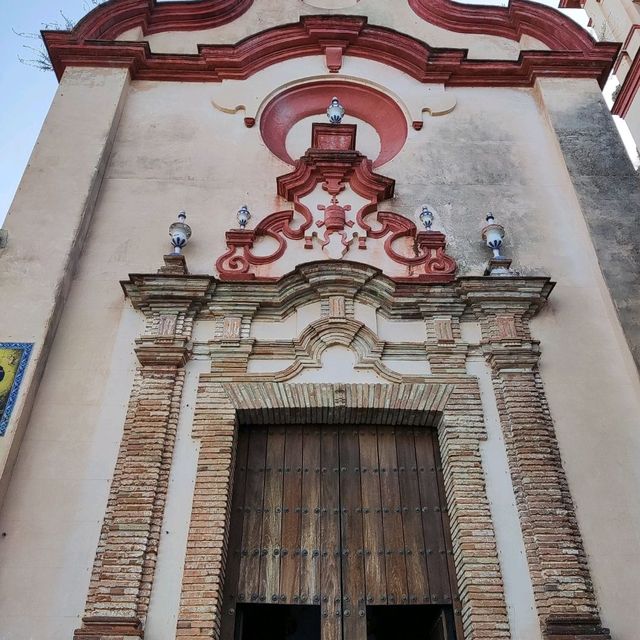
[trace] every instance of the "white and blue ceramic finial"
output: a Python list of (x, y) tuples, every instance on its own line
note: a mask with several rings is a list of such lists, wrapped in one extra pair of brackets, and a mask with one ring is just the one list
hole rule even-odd
[(237, 215), (238, 221), (241, 229), (245, 229), (248, 223), (252, 216), (246, 204), (239, 209)]
[(327, 115), (331, 124), (340, 124), (345, 114), (345, 110), (337, 97), (334, 97), (331, 102), (327, 110)]
[(173, 249), (173, 254), (180, 255), (183, 249), (188, 242), (192, 234), (190, 226), (186, 224), (186, 213), (184, 210), (179, 212), (178, 217), (178, 221), (173, 223), (169, 228), (169, 232)]

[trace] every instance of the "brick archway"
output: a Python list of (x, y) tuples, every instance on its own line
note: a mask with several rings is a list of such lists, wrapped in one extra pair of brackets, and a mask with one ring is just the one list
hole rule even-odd
[[(469, 397), (480, 397), (476, 381), (467, 376), (432, 377), (430, 383), (380, 384), (282, 384), (273, 382), (223, 379), (217, 374), (201, 375), (192, 436), (201, 443), (185, 564), (177, 638), (219, 638), (222, 612), (222, 590), (226, 560), (235, 456), (239, 425), (285, 424), (293, 421), (300, 424), (368, 424), (434, 427), (438, 433), (452, 537), (454, 563), (459, 587), (459, 600), (454, 604), (462, 609), (465, 640), (510, 638), (501, 574), (480, 456), (480, 443), (485, 436), (480, 405), (470, 406)], [(490, 583), (491, 592), (481, 593)]]

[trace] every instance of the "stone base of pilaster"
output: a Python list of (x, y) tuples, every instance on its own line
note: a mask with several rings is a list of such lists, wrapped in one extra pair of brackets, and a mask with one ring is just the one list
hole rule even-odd
[(123, 640), (140, 639), (144, 637), (144, 633), (142, 623), (138, 618), (126, 617), (96, 616), (82, 618), (82, 627), (74, 632), (74, 640)]
[(545, 640), (610, 640), (611, 637), (608, 629), (602, 627), (599, 618), (590, 616), (550, 616), (545, 625), (545, 631), (544, 636)]
[(182, 254), (169, 254), (164, 256), (164, 264), (158, 271), (158, 273), (168, 275), (188, 275), (189, 271), (188, 270), (185, 256)]

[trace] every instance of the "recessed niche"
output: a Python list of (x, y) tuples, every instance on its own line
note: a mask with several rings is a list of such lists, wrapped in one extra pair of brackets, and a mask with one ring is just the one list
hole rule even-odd
[[(287, 134), (286, 143), (286, 148), (287, 152), (292, 158), (296, 159), (302, 156), (306, 152), (310, 145), (310, 135), (312, 124), (316, 122), (328, 122), (325, 113), (310, 116), (296, 123)], [(381, 146), (380, 137), (374, 127), (368, 123), (358, 118), (348, 116), (343, 120), (344, 124), (356, 124), (358, 128), (357, 133), (356, 146), (358, 151), (372, 160), (379, 157), (381, 150)]]

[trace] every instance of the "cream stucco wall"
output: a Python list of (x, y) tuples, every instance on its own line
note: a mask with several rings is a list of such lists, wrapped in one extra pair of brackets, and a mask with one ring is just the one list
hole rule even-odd
[[(141, 330), (141, 320), (124, 302), (118, 281), (130, 273), (155, 271), (168, 247), (167, 227), (179, 209), (186, 208), (195, 235), (186, 252), (192, 273), (213, 273), (215, 260), (225, 249), (224, 232), (235, 224), (235, 210), (246, 201), (257, 220), (287, 205), (275, 195), (275, 178), (291, 169), (267, 150), (257, 128), (246, 129), (241, 114), (229, 115), (211, 104), (224, 87), (206, 84), (132, 82), (116, 132), (114, 123), (126, 81), (125, 72), (70, 71), (83, 79), (70, 107), (55, 106), (74, 120), (98, 107), (84, 96), (100, 96), (100, 86), (109, 81), (110, 110), (99, 123), (102, 143), (113, 137), (91, 225), (0, 518), (0, 600), (1, 640), (70, 638), (82, 612), (97, 539), (124, 418), (134, 362), (132, 343)], [(481, 274), (488, 256), (479, 236), (486, 212), (492, 210), (508, 231), (506, 251), (523, 274), (550, 274), (559, 284), (548, 307), (534, 323), (535, 337), (543, 341), (543, 375), (604, 618), (617, 640), (636, 639), (635, 604), (640, 588), (640, 508), (636, 499), (640, 477), (640, 382), (598, 265), (598, 260), (539, 90), (468, 88), (452, 90), (458, 105), (449, 115), (426, 119), (422, 132), (410, 130), (405, 150), (378, 171), (397, 180), (396, 198), (382, 207), (410, 215), (425, 201), (437, 210), (435, 227), (448, 233), (449, 253), (458, 260), (461, 274)], [(148, 624), (148, 640), (168, 640), (177, 610), (177, 586), (186, 538), (186, 517), (196, 453), (188, 432), (197, 376), (209, 364), (198, 359), (189, 366), (157, 575)], [(519, 639), (536, 640), (539, 633), (532, 622), (530, 583), (522, 572), (521, 543), (510, 544), (518, 529), (500, 433), (497, 427), (486, 373), (477, 362), (469, 371), (481, 378), (487, 420), (492, 421), (484, 457), (514, 627)], [(397, 16), (390, 7), (365, 0), (348, 11), (373, 14), (371, 21), (405, 28), (437, 45), (467, 46), (472, 37), (440, 33), (408, 15)], [(391, 93), (424, 91), (409, 79), (375, 64), (346, 59), (344, 73), (364, 80), (373, 77)], [(260, 25), (298, 18), (257, 2), (247, 21), (218, 30), (206, 41), (232, 41)], [(337, 370), (344, 380), (363, 381), (376, 375), (352, 370), (349, 355), (339, 350), (326, 354), (326, 369), (305, 372), (306, 380), (334, 380)], [(371, 308), (358, 308), (358, 317), (386, 340), (423, 339), (416, 323), (402, 327), (379, 318)], [(292, 80), (325, 73), (322, 58), (273, 66), (268, 77), (272, 90)], [(28, 306), (38, 311), (47, 302), (24, 262), (25, 297), (5, 325), (16, 340)], [(274, 328), (264, 323), (254, 325), (254, 337), (295, 337), (320, 313), (317, 308), (300, 310), (293, 319)], [(51, 168), (43, 164), (25, 186), (30, 197), (44, 201), (52, 197)], [(68, 126), (53, 119), (46, 124), (42, 145), (54, 158)], [(190, 48), (203, 34), (152, 37), (154, 50)], [(475, 38), (476, 52), (517, 55), (512, 42)], [(312, 256), (292, 243), (282, 271)], [(24, 205), (19, 223), (34, 229), (43, 222)], [(385, 266), (382, 252), (373, 245), (358, 258)], [(244, 84), (248, 95), (263, 96), (265, 81)], [(208, 341), (212, 327), (204, 323), (196, 327), (195, 341)], [(57, 246), (63, 225), (46, 226), (52, 246)], [(47, 246), (42, 243), (31, 259), (46, 265)], [(62, 175), (82, 179), (75, 168), (62, 165)], [(55, 208), (61, 221), (68, 213), (63, 200)], [(21, 237), (9, 230), (11, 237), (28, 247), (28, 233)], [(414, 372), (428, 374), (428, 363), (416, 363)], [(478, 328), (466, 327), (464, 335), (475, 341)], [(268, 365), (253, 361), (254, 372)]]
[(6, 490), (12, 468), (44, 368), (92, 217), (128, 87), (128, 72), (124, 70), (90, 70), (70, 69), (63, 78), (24, 174), (4, 225), (8, 238), (7, 246), (1, 250), (2, 272), (0, 291), (2, 298), (2, 341), (34, 343), (33, 352), (7, 434), (0, 439), (0, 504)]

